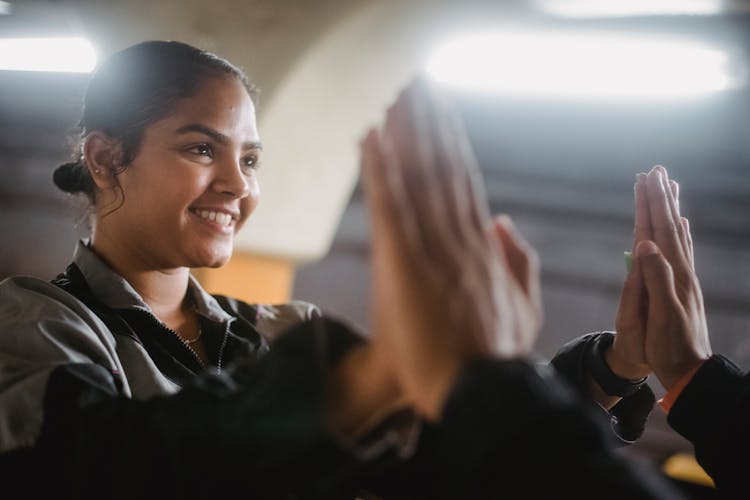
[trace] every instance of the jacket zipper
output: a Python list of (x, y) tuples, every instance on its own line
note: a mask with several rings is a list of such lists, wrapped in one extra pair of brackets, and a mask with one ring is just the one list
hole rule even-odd
[(185, 346), (202, 368), (206, 368), (204, 363), (192, 347), (175, 331), (168, 327), (159, 320), (149, 312), (143, 311), (147, 316), (160, 327), (169, 332), (173, 335)]
[(230, 327), (231, 321), (225, 321), (225, 326), (224, 333), (221, 344), (219, 350), (217, 362), (217, 369), (216, 373), (220, 375), (222, 368), (222, 364), (224, 351), (226, 346), (229, 334)]

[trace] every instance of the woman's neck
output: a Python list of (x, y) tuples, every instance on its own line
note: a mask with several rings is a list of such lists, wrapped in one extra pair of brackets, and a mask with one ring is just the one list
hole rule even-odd
[(122, 245), (115, 244), (111, 239), (92, 236), (91, 247), (112, 269), (126, 280), (135, 289), (157, 318), (186, 342), (190, 342), (190, 347), (204, 365), (209, 364), (206, 348), (200, 339), (201, 335), (200, 321), (197, 313), (193, 306), (185, 301), (189, 278), (189, 269), (185, 267), (169, 268), (163, 269), (148, 263), (148, 259), (136, 249), (128, 249)]
[(94, 232), (91, 241), (91, 247), (114, 271), (125, 279), (137, 292), (158, 318), (166, 323), (170, 323), (182, 315), (184, 298), (186, 293), (189, 280), (189, 269), (185, 267), (167, 268), (162, 268), (149, 261), (149, 256), (138, 247), (132, 248), (108, 238), (104, 234)]
[(183, 305), (188, 283), (189, 270), (185, 267), (167, 270), (140, 270), (134, 269), (116, 272), (122, 275), (139, 294), (143, 300), (151, 309), (155, 315), (165, 323), (170, 324), (182, 315)]

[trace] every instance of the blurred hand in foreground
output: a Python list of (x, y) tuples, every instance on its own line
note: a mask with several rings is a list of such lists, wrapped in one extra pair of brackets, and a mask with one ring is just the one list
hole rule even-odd
[(427, 418), (438, 420), (445, 399), (463, 365), (472, 358), (486, 356), (505, 358), (525, 357), (530, 353), (542, 320), (538, 262), (535, 252), (520, 236), (507, 216), (490, 217), (479, 170), (460, 120), (424, 80), (415, 80), (389, 109), (383, 131), (371, 130), (361, 144), (362, 174), (371, 223), (374, 333), (372, 347), (387, 364), (406, 401)]

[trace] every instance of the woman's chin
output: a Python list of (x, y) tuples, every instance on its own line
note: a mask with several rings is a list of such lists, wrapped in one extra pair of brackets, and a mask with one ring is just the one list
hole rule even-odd
[(227, 247), (222, 246), (220, 247), (213, 247), (205, 249), (195, 258), (193, 264), (189, 267), (200, 267), (217, 268), (226, 264), (232, 256), (232, 249), (231, 245)]
[(229, 257), (224, 259), (215, 261), (209, 264), (207, 264), (201, 267), (214, 268), (218, 268), (223, 266), (229, 261)]

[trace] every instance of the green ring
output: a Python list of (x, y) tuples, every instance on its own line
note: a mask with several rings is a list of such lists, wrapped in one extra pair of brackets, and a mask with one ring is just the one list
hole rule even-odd
[(624, 254), (626, 269), (628, 273), (630, 273), (632, 269), (633, 259), (632, 252), (630, 251), (625, 251)]

